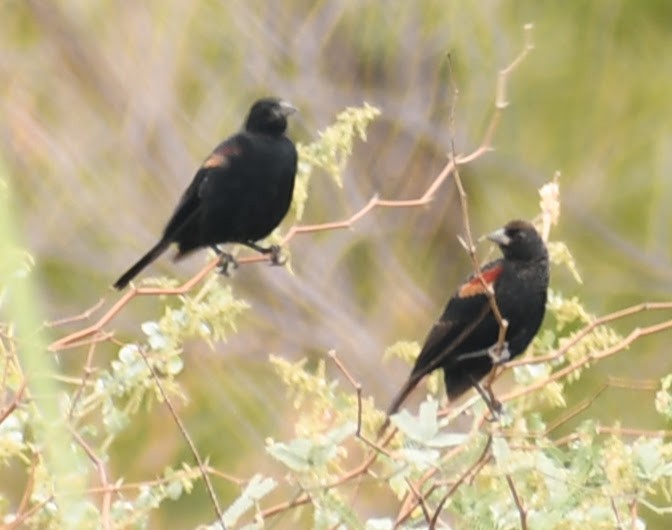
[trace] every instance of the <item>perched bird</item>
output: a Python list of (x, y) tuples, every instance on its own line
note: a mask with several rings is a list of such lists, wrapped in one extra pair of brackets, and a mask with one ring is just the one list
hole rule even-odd
[[(438, 322), (433, 325), (408, 379), (387, 410), (388, 418), (395, 413), (410, 393), (424, 377), (439, 368), (443, 368), (447, 397), (453, 401), (474, 386), (481, 391), (478, 382), (492, 370), (493, 366), (514, 358), (523, 353), (536, 334), (544, 317), (549, 277), (549, 264), (546, 246), (535, 228), (526, 221), (514, 220), (487, 236), (501, 248), (504, 257), (482, 266), (480, 275), (471, 275), (457, 290), (448, 303)], [(498, 344), (500, 326), (486, 293), (490, 287), (501, 315), (509, 323), (503, 344)], [(387, 426), (387, 420), (381, 431)]]
[(288, 116), (297, 110), (285, 101), (274, 98), (263, 98), (252, 105), (242, 131), (221, 142), (206, 159), (183, 194), (158, 243), (114, 283), (115, 289), (122, 289), (140, 272), (168, 248), (172, 242), (179, 248), (173, 260), (179, 260), (194, 250), (209, 246), (226, 259), (232, 260), (231, 256), (221, 251), (216, 245), (226, 243), (239, 243), (266, 254), (272, 254), (273, 261), (277, 263), (279, 250), (277, 246), (261, 247), (256, 242), (270, 234), (284, 218), (291, 204), (297, 167), (297, 150), (286, 134)]

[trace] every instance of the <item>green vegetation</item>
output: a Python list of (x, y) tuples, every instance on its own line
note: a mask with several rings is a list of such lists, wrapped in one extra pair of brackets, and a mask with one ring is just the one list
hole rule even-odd
[[(0, 155), (0, 522), (9, 528), (217, 528), (214, 496), (228, 528), (367, 528), (442, 528), (670, 528), (672, 481), (672, 368), (667, 355), (671, 327), (672, 197), (669, 2), (571, 3), (524, 1), (378, 3), (342, 2), (244, 2), (50, 3), (29, 0), (4, 4), (0, 21), (3, 131)], [(382, 203), (421, 197), (440, 174), (453, 142), (458, 156), (474, 152), (485, 137), (488, 148), (460, 168), (475, 237), (513, 217), (534, 218), (551, 233), (552, 287), (545, 324), (526, 356), (498, 378), (493, 388), (504, 404), (504, 417), (493, 423), (477, 395), (446, 408), (439, 378), (430, 377), (393, 421), (394, 437), (375, 440), (383, 408), (405, 377), (426, 331), (454, 285), (471, 267), (455, 235), (466, 233), (452, 174), (420, 205)], [(207, 253), (175, 265), (163, 257), (137, 282), (148, 294), (110, 294), (109, 283), (157, 234), (194, 168), (220, 137), (236, 128), (252, 98), (271, 93), (290, 99), (302, 112), (289, 131), (300, 145), (301, 165), (292, 213), (271, 239), (285, 241), (291, 270), (247, 262), (231, 280), (209, 274), (186, 293), (177, 287), (202, 269)], [(508, 75), (507, 109), (494, 110), (496, 76), (524, 47), (523, 25), (534, 22), (534, 50)], [(355, 222), (296, 234), (291, 227), (350, 219)], [(560, 201), (551, 175), (559, 170)], [(487, 245), (477, 244), (479, 259), (487, 257)], [(366, 204), (377, 206), (352, 219)]]

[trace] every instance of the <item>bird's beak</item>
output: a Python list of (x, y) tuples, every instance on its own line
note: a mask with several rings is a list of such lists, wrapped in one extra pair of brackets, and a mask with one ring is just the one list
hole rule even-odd
[(504, 228), (501, 228), (487, 235), (486, 238), (501, 246), (506, 246), (510, 244), (511, 240), (509, 236), (508, 237)]
[(286, 117), (296, 112), (297, 112), (297, 108), (287, 101), (283, 100), (282, 99), (279, 103), (280, 109), (281, 114)]

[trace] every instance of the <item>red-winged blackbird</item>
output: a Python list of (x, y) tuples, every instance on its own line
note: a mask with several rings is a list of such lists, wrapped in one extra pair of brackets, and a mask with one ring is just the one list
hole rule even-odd
[(294, 144), (285, 134), (288, 116), (297, 110), (287, 102), (274, 98), (265, 98), (255, 102), (249, 112), (242, 131), (221, 142), (205, 160), (182, 196), (158, 243), (144, 256), (116, 281), (114, 288), (122, 289), (143, 269), (152, 262), (174, 242), (179, 246), (174, 261), (199, 248), (209, 246), (219, 254), (231, 258), (219, 250), (216, 245), (226, 243), (239, 243), (273, 256), (276, 262), (279, 250), (276, 246), (265, 248), (255, 243), (270, 234), (284, 218), (291, 203), (297, 166), (297, 154)]
[[(536, 334), (544, 317), (549, 275), (548, 253), (544, 243), (535, 228), (527, 221), (513, 220), (487, 237), (500, 247), (504, 257), (483, 266), (480, 272), (486, 285), (476, 275), (469, 276), (449, 301), (441, 317), (430, 331), (409, 378), (388, 409), (388, 417), (396, 412), (408, 395), (424, 377), (436, 369), (443, 368), (447, 397), (453, 401), (474, 386), (480, 390), (478, 382), (492, 370), (493, 366), (522, 354)], [(493, 290), (497, 306), (503, 318), (509, 321), (504, 343), (498, 348), (499, 325), (486, 294), (489, 287)]]

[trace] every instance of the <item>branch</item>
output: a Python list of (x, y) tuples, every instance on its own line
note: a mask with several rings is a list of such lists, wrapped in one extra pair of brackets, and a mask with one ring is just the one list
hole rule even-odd
[(357, 424), (355, 436), (361, 440), (370, 447), (387, 456), (391, 457), (390, 453), (383, 447), (368, 439), (361, 433), (362, 421), (362, 385), (356, 381), (339, 358), (334, 350), (330, 350), (328, 353), (329, 357), (333, 360), (336, 365), (356, 391), (357, 405)]
[[(507, 402), (539, 390), (550, 382), (559, 380), (567, 376), (574, 371), (590, 362), (606, 358), (629, 347), (633, 342), (642, 337), (658, 333), (667, 330), (672, 329), (672, 319), (661, 323), (641, 328), (636, 328), (628, 335), (623, 339), (614, 345), (599, 352), (593, 353), (553, 373), (547, 378), (529, 386), (511, 391), (501, 398), (501, 402)], [(564, 347), (560, 349), (565, 352), (568, 347)], [(569, 341), (575, 343), (579, 341)]]
[[(281, 240), (281, 245), (287, 245), (297, 235), (350, 228), (377, 208), (413, 208), (430, 204), (439, 189), (452, 173), (459, 191), (468, 248), (473, 251), (474, 246), (469, 221), (466, 194), (459, 175), (458, 167), (478, 159), (493, 150), (492, 143), (506, 105), (506, 91), (509, 75), (522, 61), (532, 48), (531, 39), (531, 26), (525, 26), (525, 47), (509, 66), (500, 71), (497, 81), (494, 111), (479, 146), (471, 152), (463, 155), (456, 153), (452, 140), (449, 158), (441, 172), (437, 175), (422, 195), (413, 199), (382, 199), (376, 194), (361, 208), (351, 216), (344, 219), (320, 224), (292, 226)], [(90, 347), (87, 359), (91, 360), (96, 343), (113, 340), (113, 335), (104, 328), (137, 296), (180, 295), (188, 293), (206, 278), (219, 264), (219, 259), (213, 259), (195, 275), (183, 284), (175, 288), (143, 287), (132, 286), (115, 301), (95, 323), (54, 341), (49, 347), (50, 352), (58, 352), (86, 345)], [(381, 452), (390, 455), (385, 449), (396, 434), (394, 429), (377, 444), (373, 444), (361, 435), (362, 421), (362, 408), (361, 385), (352, 377), (336, 355), (332, 354), (332, 359), (357, 392), (357, 436), (372, 449), (358, 466), (342, 474), (331, 483), (321, 487), (325, 489), (335, 488), (363, 475), (369, 471)], [(149, 368), (163, 399), (197, 463), (219, 520), (223, 522), (222, 513), (209, 477), (214, 471), (203, 462), (192, 439), (176, 412), (159, 378), (151, 366), (145, 352), (139, 350)], [(463, 473), (441, 502), (430, 521), (430, 526), (436, 524), (444, 504), (463, 482), (483, 467), (488, 462), (491, 440), (489, 436), (486, 446), (478, 460)], [(310, 493), (300, 490), (293, 499), (259, 511), (256, 516), (264, 519), (311, 502)], [(419, 502), (425, 502), (418, 494), (433, 472), (414, 484), (409, 484), (410, 491), (416, 494), (411, 504), (402, 509), (398, 520), (402, 522), (408, 518)], [(78, 316), (48, 323), (53, 326), (86, 319), (105, 302), (100, 303)], [(241, 265), (268, 261), (268, 256), (255, 255), (237, 259)], [(449, 452), (446, 457), (451, 458), (467, 450), (465, 444)], [(112, 494), (116, 486), (101, 486), (100, 490)], [(432, 484), (425, 496), (434, 491), (436, 484)], [(475, 252), (472, 256), (472, 263), (476, 268)], [(430, 515), (425, 505), (425, 517)], [(85, 370), (84, 382), (88, 376)], [(471, 435), (476, 434), (475, 426)], [(494, 312), (498, 313), (495, 303)]]
[(86, 320), (102, 306), (105, 300), (104, 298), (100, 298), (93, 306), (88, 309), (77, 315), (56, 320), (52, 321), (45, 321), (44, 324), (45, 327), (56, 327), (79, 321)]
[(222, 511), (217, 498), (208, 472), (208, 468), (204, 463), (194, 443), (172, 404), (159, 378), (142, 348), (137, 348), (149, 370), (151, 375), (154, 380), (169, 411), (180, 431), (197, 463), (205, 484), (206, 488), (214, 507), (219, 522), (224, 530), (226, 530)]
[(99, 479), (101, 486), (104, 489), (101, 510), (101, 517), (103, 529), (108, 530), (112, 529), (110, 517), (111, 501), (112, 492), (109, 488), (109, 482), (107, 477), (107, 473), (104, 462), (100, 459), (74, 428), (69, 427), (71, 434), (77, 443), (84, 451), (88, 457), (93, 463), (97, 470)]
[[(464, 472), (460, 476), (457, 480), (444, 496), (440, 502), (430, 523), (430, 530), (435, 530), (439, 515), (447, 501), (470, 475), (474, 475), (486, 464), (490, 457), (490, 451), (492, 443), (492, 436), (489, 436), (485, 447), (478, 459)], [(404, 519), (405, 520), (412, 512), (408, 511)], [(400, 521), (399, 516), (397, 521)]]
[[(324, 231), (350, 228), (375, 208), (405, 208), (423, 206), (431, 202), (439, 188), (457, 166), (472, 162), (492, 150), (492, 141), (502, 114), (507, 105), (505, 99), (509, 75), (523, 60), (533, 48), (531, 37), (532, 25), (528, 24), (524, 27), (525, 43), (523, 50), (508, 66), (499, 72), (496, 91), (495, 111), (487, 127), (486, 132), (479, 146), (469, 154), (462, 156), (451, 153), (450, 160), (424, 193), (418, 199), (394, 200), (386, 200), (374, 195), (365, 206), (351, 216), (343, 220), (311, 225), (294, 225), (281, 240), (281, 245), (286, 245), (297, 235)], [(178, 295), (187, 293), (219, 265), (219, 259), (215, 258), (193, 277), (179, 287), (173, 288), (132, 287), (93, 325), (66, 336), (52, 343), (48, 349), (55, 352), (86, 343), (81, 341), (97, 333), (119, 313), (121, 309), (137, 296)], [(271, 260), (270, 256), (262, 255), (239, 258), (237, 262), (241, 265)]]
[(521, 522), (521, 530), (527, 530), (527, 513), (523, 506), (512, 479), (508, 473), (505, 477), (510, 490), (519, 513)]
[(644, 302), (619, 310), (607, 315), (597, 318), (585, 326), (560, 348), (553, 353), (543, 356), (533, 357), (525, 359), (517, 359), (505, 364), (508, 367), (520, 366), (528, 364), (535, 364), (552, 361), (561, 358), (568, 350), (574, 346), (595, 329), (600, 326), (641, 312), (650, 311), (666, 311), (672, 309), (672, 302)]

